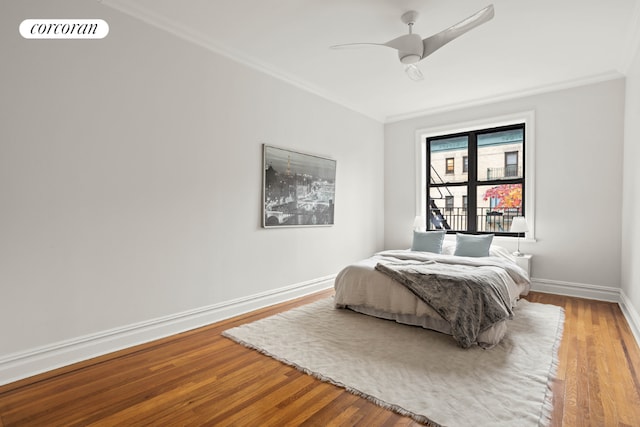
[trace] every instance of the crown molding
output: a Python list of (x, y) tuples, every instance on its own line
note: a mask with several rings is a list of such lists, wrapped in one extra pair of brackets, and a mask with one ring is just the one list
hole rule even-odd
[(200, 32), (171, 21), (165, 17), (135, 3), (124, 0), (97, 0), (102, 4), (171, 34), (186, 41), (201, 47), (209, 51), (227, 58), (317, 96), (379, 122), (384, 124), (384, 117), (375, 115), (358, 107), (336, 95), (318, 87), (306, 81), (273, 66), (257, 60), (238, 51), (227, 47)]
[(593, 84), (605, 81), (616, 79), (623, 78), (623, 74), (616, 70), (612, 70), (604, 73), (569, 80), (562, 82), (549, 84), (528, 89), (506, 92), (498, 95), (479, 98), (473, 100), (450, 104), (403, 114), (388, 116), (385, 121), (385, 124), (426, 116), (457, 110), (485, 105), (530, 96)]
[(334, 94), (282, 70), (248, 56), (236, 50), (226, 47), (202, 33), (176, 23), (165, 17), (137, 4), (123, 0), (98, 0), (99, 3), (139, 20), (216, 54), (220, 55), (291, 85), (312, 94), (383, 124), (385, 124), (451, 111), (480, 106), (503, 101), (581, 86), (624, 77), (628, 71), (636, 54), (640, 51), (640, 2), (637, 3), (632, 19), (632, 33), (629, 38), (627, 53), (619, 70), (613, 70), (598, 74), (545, 85), (523, 90), (505, 92), (501, 94), (404, 113), (386, 116), (374, 114)]

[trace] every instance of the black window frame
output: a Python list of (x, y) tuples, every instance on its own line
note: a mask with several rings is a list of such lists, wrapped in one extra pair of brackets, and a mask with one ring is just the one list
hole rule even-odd
[[(425, 225), (427, 230), (441, 229), (435, 227), (431, 220), (432, 211), (440, 215), (439, 209), (433, 209), (431, 205), (430, 188), (443, 188), (461, 186), (467, 188), (466, 230), (453, 230), (444, 226), (448, 233), (491, 234), (503, 236), (517, 236), (519, 233), (513, 233), (507, 230), (499, 231), (484, 231), (478, 230), (477, 217), (477, 201), (478, 187), (495, 186), (506, 184), (520, 184), (522, 191), (522, 200), (519, 215), (524, 216), (526, 211), (526, 125), (524, 122), (511, 125), (485, 128), (462, 132), (435, 136), (426, 138), (426, 208), (427, 216)], [(477, 170), (477, 160), (478, 156), (477, 141), (479, 135), (510, 130), (522, 130), (522, 177), (503, 177), (495, 179), (479, 180)], [(439, 183), (432, 181), (431, 141), (467, 136), (468, 175), (466, 180), (452, 182), (446, 181)], [(445, 177), (450, 175), (445, 172)]]

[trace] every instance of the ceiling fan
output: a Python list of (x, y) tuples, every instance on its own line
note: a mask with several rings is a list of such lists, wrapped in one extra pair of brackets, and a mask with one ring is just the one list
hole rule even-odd
[(396, 49), (401, 63), (406, 64), (405, 71), (410, 78), (417, 81), (424, 78), (422, 73), (416, 65), (417, 62), (425, 58), (446, 44), (474, 28), (490, 20), (494, 17), (494, 5), (490, 5), (479, 11), (458, 23), (442, 31), (424, 39), (422, 39), (420, 35), (412, 33), (412, 28), (418, 17), (418, 12), (414, 11), (408, 11), (401, 16), (401, 21), (409, 26), (409, 33), (391, 40), (384, 43), (350, 43), (331, 46), (332, 49), (340, 49), (367, 45), (384, 46)]

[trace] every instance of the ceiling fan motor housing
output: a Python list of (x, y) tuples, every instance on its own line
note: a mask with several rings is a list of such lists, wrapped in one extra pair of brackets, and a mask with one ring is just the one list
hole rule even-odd
[(398, 50), (398, 56), (401, 62), (405, 64), (412, 64), (421, 60), (423, 56), (424, 48), (423, 42), (421, 38), (418, 34), (406, 34), (388, 42), (387, 45)]
[(421, 60), (421, 56), (413, 53), (407, 52), (398, 52), (398, 54), (400, 61), (404, 64), (413, 64)]

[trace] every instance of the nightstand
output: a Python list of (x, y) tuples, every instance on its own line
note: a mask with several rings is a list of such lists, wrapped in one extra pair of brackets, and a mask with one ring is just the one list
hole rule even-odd
[(530, 272), (532, 255), (530, 254), (524, 254), (521, 256), (515, 256), (516, 264), (526, 271), (528, 277), (530, 277)]

